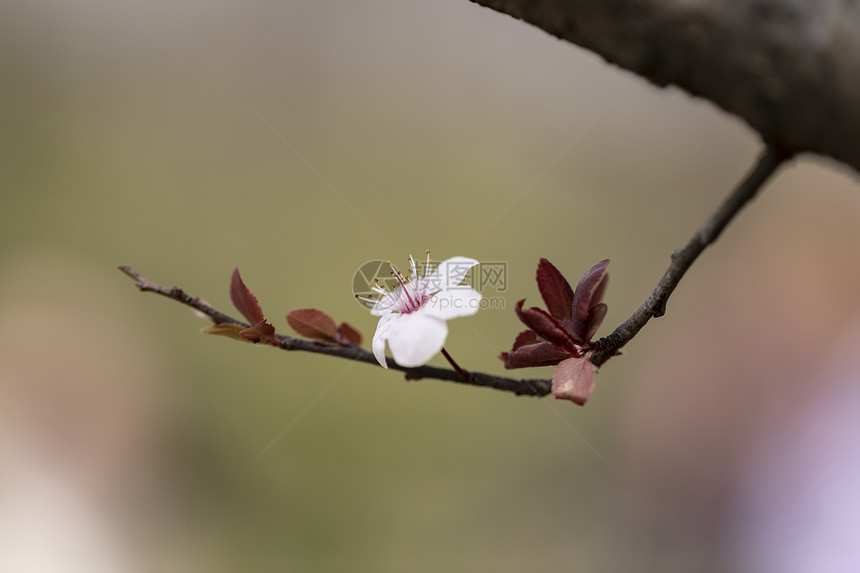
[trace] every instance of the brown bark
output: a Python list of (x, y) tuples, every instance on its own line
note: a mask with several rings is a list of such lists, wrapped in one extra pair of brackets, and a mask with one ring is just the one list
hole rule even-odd
[(549, 0), (471, 0), (476, 3), (523, 20), (551, 34), (599, 54), (608, 61), (641, 76), (660, 86), (674, 85), (710, 101), (747, 122), (771, 146), (796, 152), (810, 151), (834, 158), (860, 171), (860, 3), (848, 0)]

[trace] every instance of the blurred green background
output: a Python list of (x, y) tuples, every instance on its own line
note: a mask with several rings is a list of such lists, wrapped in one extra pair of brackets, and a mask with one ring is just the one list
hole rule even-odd
[[(229, 313), (229, 274), (236, 265), (280, 332), (289, 333), (283, 314), (291, 308), (314, 306), (362, 330), (368, 347), (376, 322), (352, 297), (351, 276), (368, 259), (404, 260), (429, 248), (437, 260), (459, 255), (509, 263), (506, 307), (452, 322), (447, 347), (466, 369), (503, 373), (497, 357), (521, 328), (512, 309), (518, 299), (540, 303), (533, 275), (539, 257), (549, 257), (572, 281), (601, 258), (611, 258), (606, 333), (639, 305), (659, 278), (669, 259), (752, 163), (762, 144), (741, 122), (674, 89), (659, 89), (537, 29), (461, 0), (428, 3), (391, 1), (35, 2), (3, 0), (0, 9), (0, 322), (1, 503), (11, 532), (0, 543), (21, 561), (54, 557), (76, 571), (541, 571), (724, 571), (736, 554), (726, 535), (746, 438), (764, 406), (791, 390), (802, 396), (817, 356), (858, 311), (860, 190), (855, 173), (805, 157), (784, 172), (704, 256), (677, 290), (666, 317), (653, 323), (599, 374), (597, 388), (587, 408), (434, 381), (406, 383), (400, 374), (314, 355), (290, 354), (197, 333), (206, 324), (175, 303), (138, 292), (115, 267), (126, 263), (154, 281), (183, 287)], [(523, 376), (550, 376), (546, 368)]]

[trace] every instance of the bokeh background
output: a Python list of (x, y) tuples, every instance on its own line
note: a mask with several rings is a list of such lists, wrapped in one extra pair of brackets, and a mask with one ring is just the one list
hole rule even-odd
[(708, 103), (649, 84), (533, 27), (466, 2), (226, 1), (79, 2), (4, 0), (0, 3), (0, 528), (0, 569), (11, 571), (765, 571), (856, 570), (858, 517), (858, 320), (860, 305), (860, 186), (855, 172), (806, 156), (786, 168), (683, 280), (667, 311), (599, 372), (597, 389), (586, 408), (435, 381), (407, 383), (399, 374), (314, 355), (290, 354), (198, 333), (207, 324), (176, 303), (140, 293), (115, 267), (126, 263), (158, 283), (177, 284), (229, 312), (228, 280), (237, 265), (279, 331), (289, 332), (283, 316), (290, 308), (315, 306), (360, 328), (368, 345), (376, 323), (352, 298), (351, 276), (363, 262), (431, 251), (437, 259), (459, 254), (509, 264), (505, 306), (452, 322), (447, 348), (466, 368), (503, 373), (497, 357), (520, 329), (512, 308), (518, 299), (539, 303), (533, 272), (540, 256), (551, 259), (572, 281), (598, 259), (611, 258), (606, 332), (636, 309), (659, 278), (673, 248), (680, 247), (753, 162), (762, 144), (753, 131)]

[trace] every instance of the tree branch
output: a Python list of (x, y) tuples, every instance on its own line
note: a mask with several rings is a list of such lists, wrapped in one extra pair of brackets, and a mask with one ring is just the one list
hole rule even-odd
[[(475, 386), (486, 387), (509, 392), (519, 395), (542, 397), (551, 393), (551, 381), (542, 379), (514, 379), (476, 372), (468, 372), (429, 366), (414, 368), (405, 368), (388, 358), (389, 369), (405, 372), (407, 380), (435, 379)], [(225, 314), (211, 306), (201, 298), (188, 295), (184, 290), (178, 287), (167, 288), (143, 277), (128, 266), (120, 266), (119, 270), (134, 280), (137, 287), (141, 292), (152, 292), (176, 301), (192, 308), (206, 315), (216, 324), (234, 324), (247, 329), (250, 325)], [(317, 353), (366, 363), (379, 366), (373, 354), (355, 345), (344, 346), (322, 343), (276, 334), (281, 349)]]
[(670, 265), (651, 294), (629, 319), (616, 328), (611, 334), (595, 342), (598, 349), (589, 360), (598, 367), (614, 355), (641, 330), (652, 317), (664, 316), (668, 299), (686, 272), (707, 246), (713, 243), (736, 215), (749, 203), (782, 163), (791, 157), (791, 153), (769, 146), (763, 152), (756, 165), (721, 205), (705, 222), (684, 246), (672, 253)]
[(843, 0), (734, 0), (690, 2), (686, 0), (470, 0), (539, 27), (546, 32), (597, 53), (611, 63), (636, 73), (659, 86), (674, 85), (704, 98), (748, 122), (768, 144), (796, 151), (813, 151), (837, 159), (860, 171), (860, 80), (860, 3)]
[[(793, 153), (773, 147), (767, 147), (754, 168), (683, 247), (672, 253), (670, 265), (651, 294), (632, 316), (607, 336), (595, 342), (596, 350), (589, 359), (595, 366), (600, 366), (613, 356), (642, 329), (651, 318), (664, 316), (668, 299), (686, 272), (707, 246), (713, 243), (736, 215), (749, 203), (782, 163), (791, 157)], [(515, 379), (474, 372), (467, 372), (461, 368), (447, 369), (430, 366), (406, 368), (389, 359), (390, 369), (404, 372), (408, 380), (430, 378), (511, 392), (517, 395), (544, 396), (551, 393), (551, 381), (542, 379)], [(232, 324), (247, 328), (251, 326), (214, 308), (201, 298), (191, 296), (178, 287), (168, 288), (148, 280), (127, 266), (119, 266), (120, 270), (133, 279), (140, 292), (153, 292), (195, 309), (208, 317), (216, 324)], [(276, 334), (280, 349), (304, 351), (332, 356), (378, 365), (375, 355), (355, 345), (327, 344)], [(443, 354), (454, 363), (443, 349)]]

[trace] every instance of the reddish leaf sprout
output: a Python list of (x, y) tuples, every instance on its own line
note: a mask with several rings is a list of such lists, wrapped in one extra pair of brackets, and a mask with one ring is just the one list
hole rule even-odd
[(258, 299), (243, 281), (238, 268), (235, 268), (231, 277), (230, 288), (230, 296), (233, 303), (239, 311), (249, 322), (252, 326), (238, 332), (240, 337), (254, 343), (262, 342), (277, 346), (281, 346), (276, 336), (274, 327), (266, 320)]
[(595, 349), (591, 340), (605, 317), (608, 306), (602, 301), (608, 282), (607, 267), (609, 263), (608, 258), (596, 264), (586, 271), (574, 290), (556, 267), (543, 257), (539, 263), (536, 276), (539, 289), (549, 312), (536, 307), (523, 308), (525, 299), (519, 301), (515, 308), (518, 317), (529, 329), (518, 334), (510, 351), (501, 353), (500, 357), (507, 369), (556, 365), (553, 377), (552, 392), (556, 398), (570, 400), (580, 405), (584, 404), (594, 388), (594, 374), (598, 369), (587, 360)]
[(320, 342), (333, 344), (348, 345), (352, 344), (360, 345), (362, 339), (361, 334), (345, 321), (336, 327), (335, 321), (327, 314), (317, 309), (312, 308), (292, 309), (286, 316), (287, 321), (296, 333), (306, 338)]

